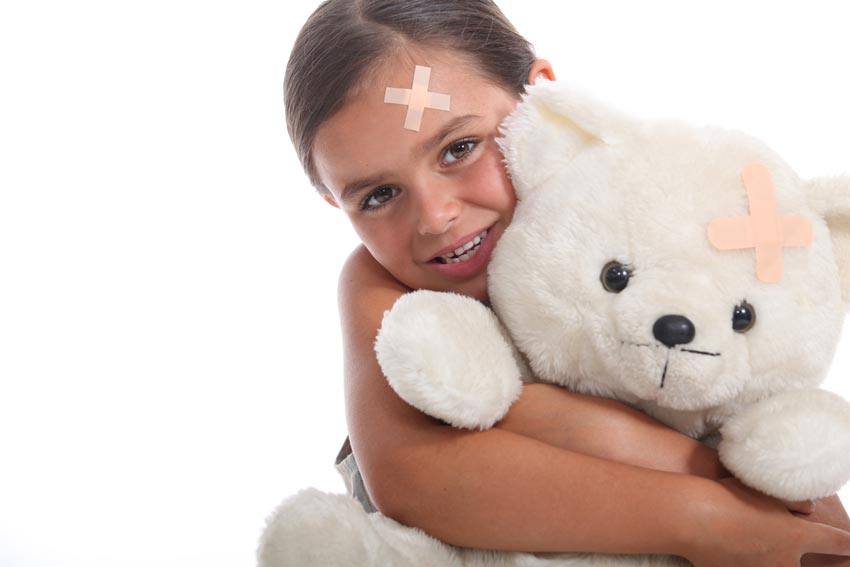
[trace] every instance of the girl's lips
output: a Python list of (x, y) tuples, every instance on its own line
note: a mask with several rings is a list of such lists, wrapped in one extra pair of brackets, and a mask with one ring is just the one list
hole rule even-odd
[(481, 242), (474, 256), (465, 262), (442, 264), (435, 260), (428, 262), (428, 265), (438, 271), (443, 276), (453, 279), (467, 279), (476, 276), (485, 270), (489, 262), (490, 257), (500, 234), (495, 225), (493, 225), (487, 229), (487, 235)]

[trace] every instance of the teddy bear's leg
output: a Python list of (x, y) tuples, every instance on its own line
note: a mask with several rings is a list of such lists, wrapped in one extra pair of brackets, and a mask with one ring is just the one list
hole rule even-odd
[(796, 501), (820, 498), (833, 494), (850, 478), (850, 404), (835, 394), (822, 390), (802, 390), (782, 393), (746, 407), (721, 427), (722, 439), (718, 447), (720, 458), (724, 465), (745, 484), (778, 498)]
[(375, 344), (378, 361), (391, 386), (407, 402), (424, 412), (458, 427), (486, 429), (501, 419), (520, 394), (522, 370), (517, 356), (504, 330), (492, 311), (474, 299), (456, 294), (425, 291), (417, 291), (401, 297), (384, 316)]
[(257, 553), (258, 567), (348, 567), (352, 566), (375, 567), (397, 566), (402, 567), (462, 567), (463, 563), (455, 549), (427, 535), (422, 531), (399, 524), (379, 513), (367, 514), (358, 502), (345, 495), (327, 494), (314, 489), (306, 489), (284, 501), (268, 520), (266, 528), (261, 537)]

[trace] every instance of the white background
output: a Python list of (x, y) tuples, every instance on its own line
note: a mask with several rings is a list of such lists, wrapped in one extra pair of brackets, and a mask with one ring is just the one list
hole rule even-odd
[[(264, 518), (283, 498), (306, 486), (342, 492), (331, 461), (345, 436), (340, 343), (335, 298), (337, 273), (356, 240), (343, 215), (316, 197), (301, 171), (284, 128), (281, 91), (285, 62), (298, 29), (317, 3), (152, 1), (144, 2), (17, 2), (0, 6), (0, 566), (250, 566)], [(842, 2), (639, 2), (555, 2), (524, 0), (499, 2), (506, 14), (554, 65), (560, 79), (576, 80), (618, 106), (650, 116), (671, 116), (740, 128), (766, 140), (804, 176), (848, 172), (850, 112), (848, 9)], [(826, 386), (849, 397), (850, 340), (845, 336)]]

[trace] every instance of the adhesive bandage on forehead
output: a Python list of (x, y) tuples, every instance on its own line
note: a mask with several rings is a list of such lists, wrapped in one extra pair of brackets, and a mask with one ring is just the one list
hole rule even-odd
[(428, 91), (431, 69), (430, 67), (416, 65), (411, 89), (390, 87), (386, 87), (384, 103), (407, 105), (407, 112), (403, 128), (419, 132), (424, 111), (427, 108), (445, 111), (450, 111), (450, 95), (438, 93)]
[(780, 216), (777, 212), (777, 203), (774, 186), (771, 174), (767, 167), (758, 163), (751, 163), (742, 170), (742, 179), (747, 192), (750, 215), (743, 217), (713, 219), (708, 228), (708, 239), (718, 250), (737, 250), (754, 248), (756, 255), (756, 274), (759, 280), (766, 283), (775, 283), (780, 280), (783, 272), (783, 248), (809, 246), (813, 240), (812, 226), (809, 220), (798, 214), (788, 214)]

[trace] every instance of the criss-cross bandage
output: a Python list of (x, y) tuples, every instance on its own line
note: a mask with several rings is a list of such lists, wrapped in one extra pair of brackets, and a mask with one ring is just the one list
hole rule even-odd
[(783, 247), (799, 247), (811, 245), (813, 238), (811, 222), (799, 214), (778, 215), (776, 196), (771, 174), (767, 167), (758, 163), (751, 163), (742, 170), (742, 177), (748, 196), (750, 215), (743, 217), (714, 219), (708, 226), (708, 238), (712, 245), (721, 250), (734, 250), (754, 248), (756, 255), (756, 273), (759, 280), (766, 283), (777, 283), (783, 274)]
[(405, 129), (419, 131), (423, 114), (425, 108), (447, 111), (450, 111), (450, 95), (438, 93), (428, 91), (431, 69), (430, 67), (416, 65), (411, 89), (387, 87), (385, 93), (384, 103), (408, 105), (404, 126)]

